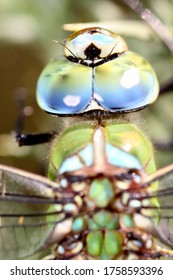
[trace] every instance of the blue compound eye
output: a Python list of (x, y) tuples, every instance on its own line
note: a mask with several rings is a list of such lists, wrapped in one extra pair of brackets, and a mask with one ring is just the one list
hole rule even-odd
[(92, 98), (92, 81), (91, 68), (82, 66), (83, 65), (71, 63), (67, 60), (60, 61), (55, 61), (47, 65), (43, 71), (38, 81), (37, 88), (37, 101), (40, 107), (44, 110), (50, 113), (55, 114), (74, 114), (82, 112), (86, 107), (89, 103)]
[[(47, 65), (39, 77), (37, 88), (37, 100), (40, 107), (44, 110), (50, 113), (60, 115), (66, 115), (79, 114), (95, 110), (99, 110), (116, 113), (122, 113), (139, 110), (152, 103), (157, 99), (159, 90), (157, 78), (154, 71), (151, 66), (147, 61), (137, 54), (126, 50), (126, 45), (119, 39), (117, 41), (117, 35), (112, 35), (109, 31), (98, 28), (90, 28), (76, 33), (70, 36), (66, 43), (65, 52), (70, 54), (74, 53), (73, 62), (67, 59), (61, 60), (56, 60)], [(90, 46), (89, 52), (85, 50)], [(94, 48), (100, 47), (99, 51)]]
[(99, 104), (107, 110), (115, 112), (122, 112), (135, 111), (141, 109), (146, 106), (152, 103), (156, 100), (158, 96), (159, 88), (158, 81), (154, 71), (148, 62), (142, 58), (142, 57), (135, 53), (128, 51), (118, 58), (97, 67), (95, 71), (95, 87), (94, 96), (97, 100)]

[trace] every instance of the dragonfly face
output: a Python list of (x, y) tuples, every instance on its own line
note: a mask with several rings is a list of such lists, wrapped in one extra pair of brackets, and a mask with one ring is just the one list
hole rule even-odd
[(124, 40), (118, 35), (108, 30), (102, 28), (94, 27), (92, 28), (88, 28), (74, 33), (68, 37), (64, 46), (64, 51), (65, 55), (70, 61), (74, 62), (88, 66), (93, 67), (97, 66), (115, 58), (116, 58), (121, 54), (128, 50), (127, 46)]
[(121, 113), (139, 110), (154, 102), (157, 98), (158, 94), (158, 82), (154, 71), (148, 62), (138, 54), (128, 51), (125, 42), (120, 36), (101, 28), (89, 28), (73, 34), (68, 38), (64, 47), (67, 59), (60, 60), (56, 60), (47, 65), (39, 77), (37, 88), (37, 100), (40, 107), (44, 110), (52, 114), (63, 115), (80, 114), (97, 110), (116, 113)]

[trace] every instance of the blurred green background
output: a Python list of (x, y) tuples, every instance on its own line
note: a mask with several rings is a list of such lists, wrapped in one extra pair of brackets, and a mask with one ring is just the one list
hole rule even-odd
[[(42, 69), (51, 58), (56, 57), (63, 54), (63, 47), (53, 42), (53, 40), (58, 40), (62, 42), (70, 34), (66, 31), (63, 31), (62, 25), (66, 23), (71, 23), (99, 21), (115, 21), (115, 27), (114, 31), (121, 32), (126, 39), (130, 49), (137, 52), (147, 58), (153, 66), (158, 76), (160, 83), (173, 76), (173, 63), (171, 55), (159, 38), (142, 21), (138, 16), (120, 1), (106, 0), (87, 1), (73, 0), (29, 0), (25, 1), (21, 0), (0, 0), (0, 112), (0, 163), (9, 165), (32, 171), (36, 173), (44, 173), (47, 167), (48, 153), (48, 149), (47, 144), (39, 146), (18, 148), (13, 138), (12, 133), (15, 127), (15, 122), (18, 114), (18, 110), (15, 99), (15, 93), (17, 89), (23, 87), (27, 89), (27, 104), (33, 107), (34, 111), (33, 115), (26, 120), (25, 131), (30, 132), (38, 132), (50, 130), (54, 123), (62, 121), (41, 111), (36, 104), (35, 95), (35, 90), (38, 77)], [(140, 126), (154, 139), (168, 140), (173, 138), (173, 92), (160, 97), (156, 104), (142, 112), (139, 121)], [(157, 15), (158, 15), (173, 34), (173, 1), (170, 0), (160, 1), (155, 0), (151, 1), (141, 1)], [(167, 164), (173, 161), (173, 152), (168, 151), (164, 152), (156, 151), (156, 155), (157, 161), (160, 166)], [(132, 26), (132, 19), (136, 22)], [(110, 25), (109, 29), (113, 29)]]

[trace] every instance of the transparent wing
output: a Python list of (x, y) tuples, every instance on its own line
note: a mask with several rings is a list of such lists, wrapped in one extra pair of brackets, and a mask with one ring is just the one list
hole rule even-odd
[[(68, 232), (70, 223), (66, 220), (66, 216), (62, 210), (62, 204), (70, 201), (70, 197), (65, 197), (61, 193), (57, 184), (43, 177), (8, 167), (0, 165), (1, 178), (0, 195), (0, 259), (20, 259), (25, 258), (48, 247), (53, 243), (61, 239), (62, 235)], [(67, 229), (63, 229), (65, 225)], [(56, 231), (56, 236), (53, 235)]]
[[(171, 174), (166, 174), (166, 176), (161, 178), (159, 181), (159, 185), (158, 189), (154, 191), (150, 191), (150, 194), (142, 198), (142, 206), (140, 210), (141, 213), (145, 216), (150, 218), (153, 222), (153, 228), (151, 229), (147, 229), (143, 228), (147, 231), (151, 231), (151, 233), (162, 243), (162, 248), (166, 248), (163, 244), (167, 245), (169, 249), (173, 249), (173, 172), (169, 173)], [(159, 177), (159, 171), (157, 171), (158, 175)], [(173, 258), (173, 251), (171, 257)], [(147, 201), (153, 202), (148, 204), (149, 203)]]
[(158, 223), (157, 228), (158, 231), (162, 237), (163, 241), (165, 240), (172, 249), (173, 247), (173, 174), (169, 174), (171, 175), (165, 177), (160, 183), (160, 187), (158, 192), (156, 194), (158, 198), (160, 209), (160, 219)]

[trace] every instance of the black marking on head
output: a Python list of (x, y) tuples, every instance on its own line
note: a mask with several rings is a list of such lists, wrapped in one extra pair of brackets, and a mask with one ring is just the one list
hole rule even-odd
[(92, 42), (85, 50), (84, 53), (86, 55), (87, 59), (92, 60), (97, 59), (95, 58), (99, 58), (101, 51), (100, 49), (96, 47)]
[(91, 28), (91, 29), (87, 31), (87, 33), (92, 34), (96, 33), (101, 33), (102, 35), (102, 32), (99, 32), (98, 29), (99, 28)]
[(72, 62), (77, 63), (79, 63), (80, 59), (74, 56), (71, 56), (71, 55), (66, 58)]

